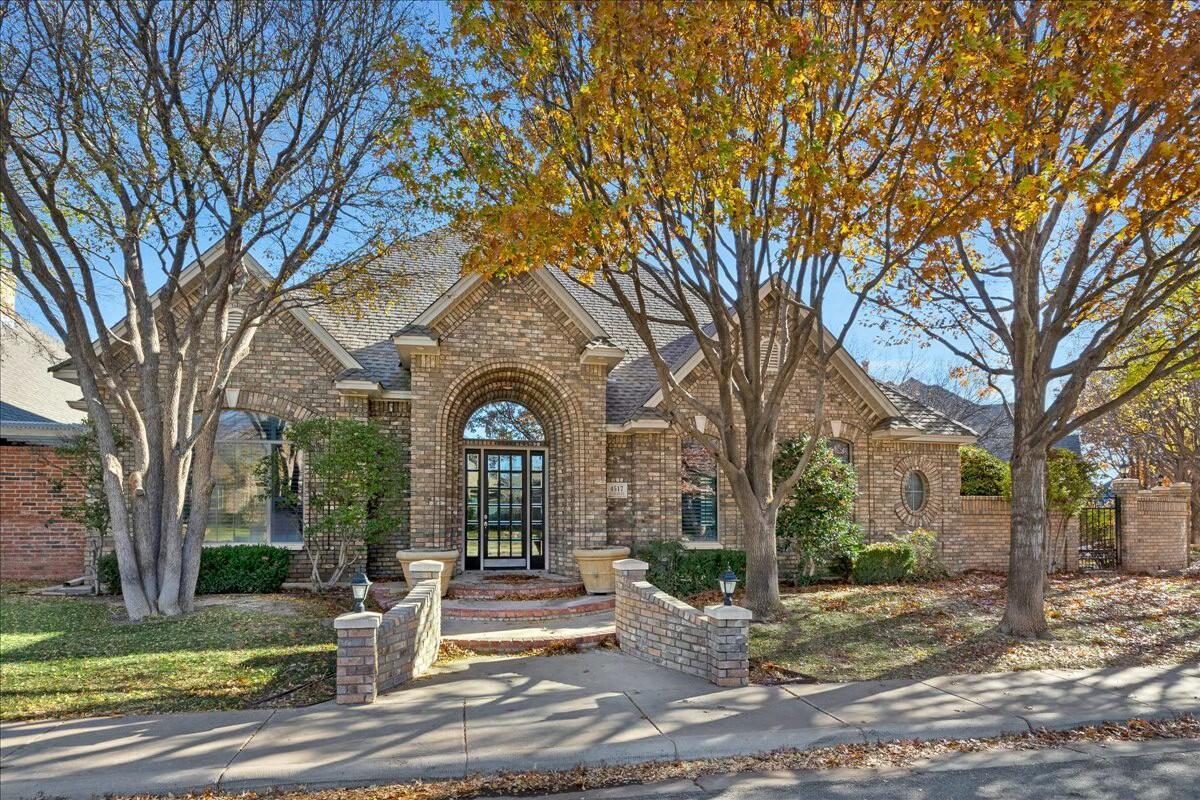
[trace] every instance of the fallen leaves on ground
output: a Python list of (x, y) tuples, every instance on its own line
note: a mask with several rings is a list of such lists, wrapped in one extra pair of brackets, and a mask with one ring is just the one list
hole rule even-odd
[(997, 574), (973, 574), (938, 582), (869, 586), (819, 584), (783, 594), (787, 617), (753, 625), (751, 637), (752, 670), (766, 662), (825, 681), (928, 677), (945, 674), (1043, 669), (1168, 664), (1200, 661), (1200, 582), (1194, 577), (1150, 577), (1107, 573), (1053, 576), (1046, 591), (1047, 615), (1053, 639), (1020, 642), (995, 631), (1004, 607), (1005, 577)]
[[(806, 750), (784, 749), (761, 755), (617, 765), (581, 766), (566, 771), (532, 771), (476, 775), (465, 778), (346, 789), (330, 789), (308, 792), (301, 789), (233, 794), (209, 792), (185, 795), (180, 800), (465, 800), (482, 796), (528, 796), (698, 778), (706, 775), (841, 768), (869, 769), (891, 767), (911, 767), (914, 763), (956, 754), (989, 751), (1033, 751), (1075, 744), (1162, 739), (1200, 739), (1200, 719), (1186, 715), (1174, 718), (1158, 720), (1135, 719), (1073, 729), (968, 739), (898, 740), (828, 746)], [(146, 796), (130, 796), (111, 800), (145, 800)]]

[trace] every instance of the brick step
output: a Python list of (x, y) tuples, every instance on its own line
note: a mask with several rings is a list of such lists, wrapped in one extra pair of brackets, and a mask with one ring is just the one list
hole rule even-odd
[(496, 620), (446, 620), (443, 625), (443, 641), (474, 652), (492, 654), (510, 654), (551, 647), (569, 647), (587, 649), (615, 639), (615, 626), (612, 611), (573, 617), (544, 625), (526, 621), (507, 623)]
[(566, 578), (553, 577), (541, 574), (526, 580), (503, 581), (475, 573), (457, 577), (451, 583), (448, 599), (467, 600), (537, 600), (579, 596), (585, 594), (582, 582)]
[(615, 606), (615, 596), (610, 595), (584, 596), (579, 597), (503, 601), (448, 599), (442, 602), (443, 619), (488, 619), (529, 621), (558, 619), (613, 610)]

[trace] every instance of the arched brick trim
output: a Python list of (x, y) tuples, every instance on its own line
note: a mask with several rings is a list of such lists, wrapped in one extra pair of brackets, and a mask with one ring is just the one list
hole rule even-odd
[(260, 391), (235, 388), (226, 389), (225, 398), (225, 408), (258, 412), (272, 415), (290, 421), (299, 421), (318, 416), (312, 410), (286, 398)]
[(436, 417), (434, 442), (436, 467), (435, 529), (442, 532), (443, 546), (460, 546), (463, 484), (461, 456), (463, 430), (471, 414), (482, 405), (501, 400), (519, 402), (537, 416), (545, 432), (549, 463), (549, 568), (555, 572), (569, 571), (573, 562), (570, 550), (576, 546), (603, 544), (604, 531), (585, 531), (574, 529), (573, 523), (584, 518), (584, 499), (579, 482), (586, 453), (582, 452), (582, 409), (571, 389), (555, 374), (535, 364), (501, 359), (487, 363), (458, 377), (446, 391)]
[[(945, 500), (942, 489), (942, 467), (937, 460), (923, 454), (911, 454), (898, 459), (892, 471), (896, 479), (894, 485), (895, 498), (893, 506), (894, 514), (910, 528), (934, 526), (941, 517)], [(912, 470), (920, 471), (926, 478), (928, 495), (924, 507), (918, 512), (914, 513), (908, 509), (903, 500), (903, 479)]]

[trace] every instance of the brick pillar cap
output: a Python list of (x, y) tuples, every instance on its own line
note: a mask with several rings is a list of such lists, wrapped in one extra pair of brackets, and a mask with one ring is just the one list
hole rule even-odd
[(649, 563), (637, 559), (629, 558), (613, 561), (613, 568), (620, 572), (649, 570)]
[(722, 604), (715, 604), (704, 607), (705, 614), (711, 618), (724, 621), (737, 620), (744, 620), (748, 621), (753, 618), (753, 614), (751, 610), (734, 605), (730, 606), (726, 606)]
[(444, 563), (439, 561), (429, 560), (422, 560), (409, 563), (409, 570), (430, 573), (441, 574), (444, 570)]
[(334, 628), (338, 630), (347, 629), (372, 629), (377, 628), (381, 625), (382, 614), (375, 612), (363, 612), (359, 613), (350, 613), (341, 615), (334, 619)]
[(1171, 484), (1170, 488), (1173, 492), (1182, 496), (1190, 496), (1192, 490), (1192, 486), (1190, 482), (1182, 481), (1178, 481)]
[(1111, 484), (1112, 490), (1116, 493), (1124, 493), (1137, 491), (1139, 487), (1139, 481), (1135, 478), (1117, 478), (1112, 480)]

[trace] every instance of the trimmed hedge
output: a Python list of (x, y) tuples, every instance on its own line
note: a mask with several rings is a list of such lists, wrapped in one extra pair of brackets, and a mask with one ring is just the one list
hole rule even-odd
[(717, 577), (728, 568), (732, 569), (738, 576), (740, 586), (744, 586), (746, 567), (745, 551), (732, 549), (710, 550), (690, 550), (677, 540), (662, 540), (641, 545), (635, 552), (634, 557), (647, 562), (649, 566), (647, 580), (662, 590), (676, 597), (685, 599), (696, 594), (718, 588)]
[[(275, 546), (246, 544), (204, 548), (202, 552), (196, 594), (239, 593), (268, 593), (278, 591), (288, 574), (291, 557), (290, 551)], [(120, 579), (115, 553), (107, 553), (99, 559), (98, 574), (102, 585), (111, 593), (119, 593)]]
[(859, 584), (873, 584), (900, 582), (911, 574), (916, 564), (916, 554), (912, 545), (901, 542), (881, 542), (868, 545), (859, 554), (855, 561), (852, 573), (853, 582)]

